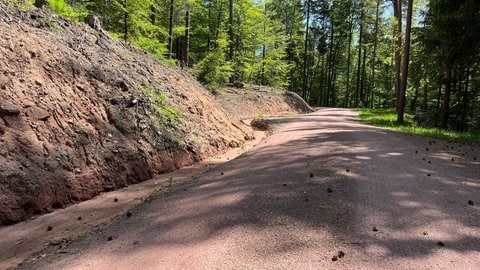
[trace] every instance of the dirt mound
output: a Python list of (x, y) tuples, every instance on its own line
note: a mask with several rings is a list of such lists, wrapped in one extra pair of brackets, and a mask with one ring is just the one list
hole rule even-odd
[(73, 23), (39, 9), (23, 12), (19, 12), (0, 1), (1, 15), (0, 20), (0, 225), (12, 224), (37, 214), (45, 213), (72, 203), (92, 198), (102, 192), (112, 190), (149, 179), (155, 174), (166, 172), (192, 163), (230, 147), (238, 146), (251, 137), (249, 128), (229, 116), (206, 90), (193, 77), (178, 69), (167, 67), (142, 51), (134, 49), (82, 24)]
[(275, 89), (267, 87), (251, 85), (246, 84), (244, 88), (240, 89), (236, 88), (226, 88), (217, 95), (217, 99), (230, 114), (237, 119), (242, 120), (261, 117), (287, 115), (302, 113), (309, 113), (315, 111), (300, 96), (292, 92), (279, 91)]

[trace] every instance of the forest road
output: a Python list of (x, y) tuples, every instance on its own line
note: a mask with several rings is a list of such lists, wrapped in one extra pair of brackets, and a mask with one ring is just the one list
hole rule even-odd
[(152, 197), (149, 201), (131, 211), (131, 216), (122, 215), (105, 224), (95, 233), (71, 245), (67, 253), (49, 256), (32, 264), (24, 264), (20, 269), (464, 269), (477, 269), (480, 265), (480, 150), (474, 147), (402, 134), (360, 124), (356, 119), (357, 111), (342, 109), (322, 109), (314, 113), (296, 118), (288, 118), (275, 133), (243, 155), (202, 175), (194, 180), (175, 184)]

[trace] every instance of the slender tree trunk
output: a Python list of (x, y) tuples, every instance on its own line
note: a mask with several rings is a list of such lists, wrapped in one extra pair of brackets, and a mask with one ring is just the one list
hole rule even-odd
[(378, 28), (379, 22), (380, 0), (377, 0), (376, 8), (376, 12), (374, 30), (374, 34), (372, 62), (371, 78), (372, 82), (371, 89), (371, 95), (370, 99), (371, 103), (371, 107), (374, 107), (374, 103), (375, 87), (376, 86), (375, 81), (376, 60), (377, 53), (378, 39)]
[(363, 49), (363, 52), (362, 69), (362, 74), (360, 84), (360, 101), (363, 107), (368, 107), (368, 102), (366, 102), (365, 97), (365, 93), (367, 92), (365, 88), (366, 86), (365, 82), (366, 82), (366, 58), (367, 54), (366, 52), (367, 50), (365, 46)]
[(303, 63), (302, 84), (302, 98), (306, 99), (307, 85), (307, 68), (308, 60), (307, 62), (308, 52), (308, 37), (309, 33), (310, 13), (310, 0), (307, 0), (307, 12), (306, 29), (305, 34), (304, 55)]
[(344, 106), (346, 107), (350, 107), (350, 99), (349, 101), (350, 95), (350, 81), (351, 61), (351, 52), (353, 33), (353, 17), (351, 14), (351, 17), (349, 29), (349, 39), (348, 44), (347, 63), (346, 90), (346, 94)]
[(173, 19), (174, 13), (174, 0), (170, 0), (169, 13), (169, 21), (168, 40), (168, 59), (171, 59), (173, 55), (173, 25), (174, 17)]
[(397, 114), (397, 122), (402, 123), (404, 122), (404, 114), (406, 99), (406, 92), (408, 80), (409, 57), (410, 55), (410, 46), (411, 28), (413, 9), (413, 4), (414, 0), (408, 0), (407, 13), (407, 19), (405, 33), (405, 42), (403, 59), (402, 76), (401, 88), (400, 95), (399, 106)]
[(190, 39), (190, 11), (191, 10), (187, 9), (185, 17), (185, 36), (184, 45), (183, 62), (183, 66), (187, 67), (187, 69), (189, 65)]
[[(229, 13), (229, 26), (228, 30), (229, 38), (229, 49), (228, 60), (232, 63), (234, 62), (235, 54), (235, 45), (234, 24), (234, 0), (229, 0), (229, 9), (228, 7)], [(235, 76), (235, 69), (233, 73), (230, 77), (229, 80), (230, 83), (234, 83), (236, 79)]]
[(355, 95), (355, 106), (353, 107), (358, 107), (360, 103), (361, 79), (362, 74), (361, 71), (362, 58), (363, 36), (363, 18), (364, 16), (363, 9), (362, 7), (360, 22), (359, 45), (358, 51), (357, 72), (356, 88)]
[(123, 23), (124, 29), (124, 41), (127, 42), (128, 40), (128, 13), (127, 8), (128, 0), (124, 0), (123, 5), (124, 9), (124, 19)]
[(156, 5), (155, 1), (153, 1), (151, 6), (150, 7), (150, 12), (151, 10), (150, 17), (150, 21), (152, 25), (155, 25), (156, 21), (157, 12)]
[(400, 106), (401, 81), (401, 66), (402, 60), (401, 56), (402, 40), (402, 0), (393, 0), (394, 16), (397, 20), (395, 29), (394, 33), (395, 39), (395, 71), (396, 69), (395, 76), (395, 95), (396, 99), (395, 104), (397, 111), (397, 113)]
[[(428, 98), (429, 80), (427, 79), (425, 79), (423, 90), (422, 111), (423, 109), (424, 111), (428, 109)], [(425, 74), (428, 74), (429, 67), (428, 62), (429, 61), (425, 60)]]
[(452, 70), (450, 69), (446, 72), (445, 77), (445, 90), (442, 109), (443, 109), (443, 120), (442, 124), (444, 129), (448, 128), (449, 113), (450, 105), (450, 98), (452, 86)]
[[(462, 108), (463, 106), (462, 118), (461, 122), (465, 127), (465, 124), (470, 105), (470, 100), (468, 96), (468, 92), (470, 81), (470, 63), (468, 63), (466, 68), (466, 72), (465, 85), (463, 90), (462, 99)], [(463, 127), (462, 127), (463, 129), (465, 128)]]
[[(264, 43), (262, 47), (262, 59), (261, 78), (261, 85), (265, 85), (266, 84), (265, 79), (265, 67), (266, 49), (266, 22), (264, 22), (263, 27), (263, 31)], [(265, 2), (264, 5), (264, 17), (267, 18), (267, 8)]]

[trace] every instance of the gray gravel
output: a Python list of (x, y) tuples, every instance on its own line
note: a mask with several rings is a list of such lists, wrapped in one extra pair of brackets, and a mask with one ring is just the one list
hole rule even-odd
[(480, 152), (478, 148), (402, 134), (359, 124), (355, 119), (356, 111), (339, 109), (322, 109), (315, 113), (290, 120), (273, 134), (247, 153), (190, 181), (176, 184), (153, 196), (147, 202), (131, 211), (131, 216), (120, 216), (100, 227), (95, 233), (69, 246), (69, 253), (53, 255), (23, 265), (20, 269), (388, 269), (478, 269), (480, 264)]

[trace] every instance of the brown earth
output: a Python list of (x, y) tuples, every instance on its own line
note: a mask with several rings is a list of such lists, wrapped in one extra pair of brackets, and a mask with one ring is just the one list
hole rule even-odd
[[(245, 117), (253, 118), (260, 114), (297, 113), (307, 108), (291, 94), (259, 91), (259, 89), (242, 90), (243, 96), (237, 93), (235, 99), (242, 105), (252, 95), (263, 101), (262, 108), (244, 106), (242, 116), (227, 113), (232, 107), (223, 108), (222, 95), (215, 97), (186, 72), (174, 67), (168, 67), (153, 58), (147, 53), (114, 40), (102, 31), (98, 32), (85, 25), (62, 19), (44, 10), (34, 9), (23, 12), (0, 1), (0, 226), (11, 224), (92, 198), (96, 195), (150, 179), (155, 175), (168, 172), (189, 165), (233, 147), (239, 147), (253, 138), (251, 126), (241, 120)], [(267, 111), (271, 103), (280, 104)]]

